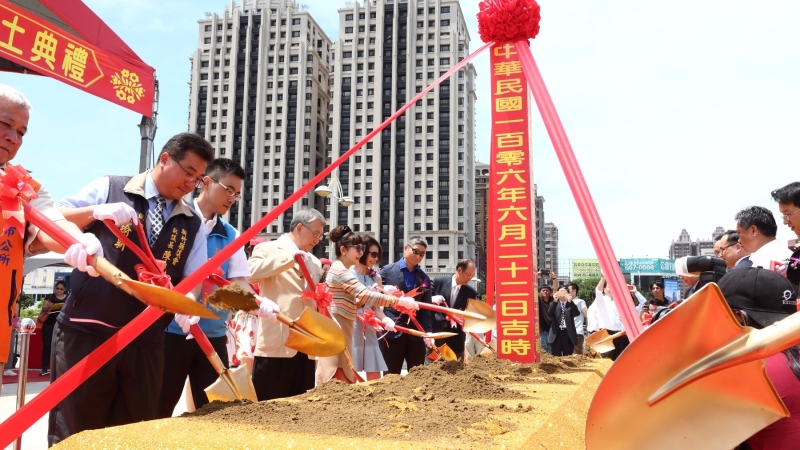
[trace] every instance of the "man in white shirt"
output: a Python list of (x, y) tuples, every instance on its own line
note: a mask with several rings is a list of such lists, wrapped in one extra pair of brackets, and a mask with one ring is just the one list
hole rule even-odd
[[(605, 278), (602, 276), (595, 291), (596, 298), (593, 306), (597, 305), (597, 322), (598, 329), (606, 329), (610, 336), (626, 329), (624, 327), (614, 299), (611, 296), (610, 288), (607, 285)], [(615, 360), (627, 346), (630, 342), (626, 334), (613, 340), (615, 348), (610, 355), (611, 359)]]
[(577, 342), (575, 346), (575, 353), (583, 355), (584, 351), (584, 341), (585, 337), (584, 332), (584, 324), (588, 315), (588, 309), (585, 300), (578, 297), (579, 289), (579, 285), (573, 282), (567, 285), (568, 294), (572, 297), (572, 301), (578, 308), (580, 314), (574, 317), (575, 326), (577, 334)]
[[(227, 345), (227, 321), (229, 312), (206, 304), (208, 308), (217, 315), (219, 319), (208, 319), (178, 314), (167, 327), (164, 343), (164, 366), (158, 410), (158, 418), (170, 418), (181, 396), (187, 376), (189, 377), (193, 402), (197, 410), (209, 402), (204, 390), (216, 380), (218, 375), (195, 339), (187, 338), (191, 324), (197, 324), (206, 336), (227, 369), (229, 360)], [(230, 159), (218, 158), (209, 163), (202, 181), (200, 196), (194, 199), (194, 210), (199, 213), (202, 224), (202, 231), (207, 247), (207, 253), (210, 258), (239, 236), (239, 231), (221, 218), (241, 197), (241, 191), (246, 172), (239, 164)], [(249, 284), (250, 271), (244, 249), (242, 248), (220, 266), (223, 278), (237, 284), (246, 291), (253, 292)], [(277, 305), (265, 298), (259, 297), (261, 308), (255, 314), (274, 320)], [(212, 294), (204, 290), (203, 296)]]
[(773, 262), (783, 266), (791, 255), (791, 251), (787, 247), (776, 240), (777, 226), (773, 213), (766, 208), (758, 206), (752, 206), (739, 211), (735, 217), (737, 221), (737, 231), (739, 235), (739, 242), (746, 252), (751, 253), (750, 258), (753, 267), (761, 267), (772, 270)]
[(783, 223), (788, 226), (797, 237), (800, 238), (800, 207), (800, 182), (792, 182), (785, 186), (772, 192), (771, 196), (778, 203), (779, 209), (782, 215)]

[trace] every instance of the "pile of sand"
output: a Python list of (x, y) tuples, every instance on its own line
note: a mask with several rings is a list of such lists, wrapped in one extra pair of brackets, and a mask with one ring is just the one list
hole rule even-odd
[(528, 448), (535, 442), (542, 448), (582, 448), (586, 416), (593, 392), (610, 362), (577, 356), (558, 358), (547, 355), (540, 364), (525, 365), (515, 364), (492, 357), (478, 358), (468, 365), (456, 362), (440, 362), (412, 369), (406, 377), (391, 375), (375, 382), (353, 385), (333, 381), (320, 386), (303, 395), (269, 402), (212, 403), (193, 413), (174, 418), (81, 433), (60, 444), (57, 448), (244, 448), (367, 448), (373, 449), (402, 447), (479, 449), (494, 448)]

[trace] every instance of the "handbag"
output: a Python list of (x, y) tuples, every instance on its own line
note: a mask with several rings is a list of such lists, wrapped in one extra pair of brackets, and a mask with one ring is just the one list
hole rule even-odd
[[(37, 318), (37, 323), (40, 324), (44, 324), (49, 316), (50, 308), (45, 308), (43, 307), (39, 314)], [(51, 301), (51, 305), (53, 303), (50, 299), (49, 295), (46, 299), (46, 300)]]

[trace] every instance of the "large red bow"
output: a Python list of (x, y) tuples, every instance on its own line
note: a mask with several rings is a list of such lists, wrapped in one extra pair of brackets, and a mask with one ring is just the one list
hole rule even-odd
[(321, 283), (316, 283), (313, 290), (307, 290), (302, 292), (303, 298), (307, 298), (316, 301), (320, 313), (330, 317), (328, 309), (332, 302), (333, 296), (327, 284)]
[(25, 169), (18, 165), (7, 164), (4, 171), (0, 170), (0, 203), (2, 206), (2, 216), (0, 216), (0, 229), (4, 224), (5, 219), (13, 218), (19, 222), (19, 226), (25, 224), (24, 211), (21, 204), (22, 201), (28, 202), (39, 197), (37, 193), (41, 186), (40, 183), (36, 182)]
[[(166, 274), (166, 261), (155, 258), (148, 245), (144, 244), (141, 248), (135, 244), (124, 234), (116, 226), (114, 222), (110, 220), (103, 221), (109, 229), (116, 237), (142, 261), (142, 264), (135, 265), (134, 268), (137, 274), (139, 281), (169, 289), (173, 288), (171, 281), (170, 276)], [(140, 244), (148, 242), (141, 221), (135, 225)]]
[[(376, 333), (384, 332), (384, 326), (383, 322), (378, 319), (375, 314), (374, 310), (368, 308), (364, 308), (362, 314), (357, 314), (357, 319), (365, 324), (362, 328), (362, 337), (366, 340), (366, 325), (371, 326)], [(382, 339), (385, 335), (378, 337), (378, 339)]]

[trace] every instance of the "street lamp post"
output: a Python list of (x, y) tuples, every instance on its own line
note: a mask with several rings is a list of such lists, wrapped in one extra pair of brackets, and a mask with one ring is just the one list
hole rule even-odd
[[(354, 202), (352, 198), (344, 195), (342, 187), (338, 177), (338, 167), (332, 173), (327, 185), (321, 185), (315, 189), (315, 193), (321, 197), (326, 198), (330, 198), (334, 200), (331, 204), (331, 211), (330, 228), (331, 230), (338, 225), (338, 204), (346, 208), (352, 205)], [(328, 250), (330, 255), (334, 255), (332, 245), (331, 243)]]
[(155, 125), (152, 119), (146, 116), (142, 116), (142, 120), (138, 126), (140, 130), (141, 139), (140, 158), (139, 173), (142, 173), (149, 169), (149, 163), (152, 159), (153, 139), (155, 132)]

